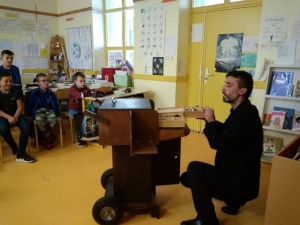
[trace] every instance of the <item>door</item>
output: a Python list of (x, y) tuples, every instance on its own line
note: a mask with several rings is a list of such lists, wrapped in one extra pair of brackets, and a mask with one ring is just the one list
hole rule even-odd
[[(192, 15), (192, 23), (201, 23), (205, 20), (204, 39), (202, 45), (198, 43), (192, 43), (190, 51), (191, 62), (190, 67), (190, 75), (192, 77), (189, 81), (189, 88), (195, 92), (193, 93), (188, 93), (188, 104), (195, 105), (195, 100), (202, 106), (208, 106), (215, 109), (216, 119), (223, 122), (229, 116), (230, 104), (223, 102), (221, 89), (224, 83), (226, 73), (215, 72), (215, 63), (218, 34), (239, 33), (243, 33), (244, 37), (255, 36), (259, 36), (261, 15), (261, 6), (251, 6), (243, 8), (227, 9), (196, 14)], [(188, 125), (193, 128), (197, 125), (197, 130), (202, 131), (204, 127), (204, 122), (200, 122), (188, 120)], [(207, 78), (207, 82), (205, 82), (205, 70), (210, 74)], [(202, 63), (202, 75), (200, 80), (200, 67)], [(203, 49), (203, 58), (201, 57), (202, 47)], [(198, 78), (198, 82), (194, 81)], [(196, 91), (198, 92), (196, 97)]]

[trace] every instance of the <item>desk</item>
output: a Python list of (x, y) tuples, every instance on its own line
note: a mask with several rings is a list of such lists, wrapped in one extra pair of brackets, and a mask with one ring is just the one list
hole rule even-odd
[[(145, 93), (150, 92), (151, 92), (150, 90), (142, 89), (138, 89), (133, 88), (131, 89), (131, 93), (126, 93), (124, 92), (125, 88), (124, 88), (114, 91), (114, 94), (102, 97), (97, 98), (98, 100), (102, 100), (109, 99), (114, 97), (115, 98), (121, 98), (128, 97)], [(86, 97), (82, 99), (82, 110), (85, 111), (86, 107), (86, 102), (90, 102), (95, 101), (96, 98), (90, 97)]]

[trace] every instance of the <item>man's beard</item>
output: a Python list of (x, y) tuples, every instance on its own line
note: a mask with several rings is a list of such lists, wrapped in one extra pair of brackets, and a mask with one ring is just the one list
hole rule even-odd
[(235, 98), (231, 98), (227, 95), (223, 93), (223, 102), (228, 103), (235, 103), (238, 98), (239, 97)]

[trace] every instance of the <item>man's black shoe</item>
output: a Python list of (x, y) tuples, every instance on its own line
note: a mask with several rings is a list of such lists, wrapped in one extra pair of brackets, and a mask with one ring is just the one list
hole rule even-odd
[(221, 211), (227, 214), (232, 215), (237, 215), (240, 207), (238, 206), (223, 206), (221, 209)]
[(198, 219), (196, 218), (194, 219), (181, 222), (181, 225), (219, 225), (219, 222), (217, 218), (207, 222), (202, 222)]

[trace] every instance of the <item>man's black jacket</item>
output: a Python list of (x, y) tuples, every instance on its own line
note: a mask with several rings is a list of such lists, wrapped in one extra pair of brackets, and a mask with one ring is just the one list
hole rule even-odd
[(227, 172), (229, 176), (229, 180), (232, 192), (232, 198), (227, 200), (239, 204), (243, 204), (247, 201), (254, 199), (258, 196), (259, 192), (260, 166), (260, 159), (263, 148), (263, 132), (262, 125), (257, 108), (251, 104), (249, 100), (244, 100), (235, 110), (231, 109), (231, 113), (224, 123), (218, 121), (207, 123), (205, 127), (204, 132), (207, 138), (211, 148), (217, 150), (215, 161), (215, 166), (222, 169)]

